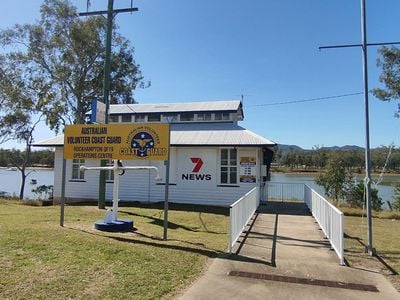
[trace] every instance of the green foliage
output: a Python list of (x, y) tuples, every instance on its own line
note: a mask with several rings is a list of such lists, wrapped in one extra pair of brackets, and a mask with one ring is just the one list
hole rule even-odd
[[(39, 151), (32, 151), (30, 155), (30, 160), (27, 166), (39, 166), (54, 167), (54, 152), (49, 150), (41, 150)], [(25, 154), (25, 152), (17, 149), (0, 149), (0, 167), (5, 167), (14, 166), (22, 162), (22, 158)]]
[(393, 198), (392, 208), (396, 211), (400, 211), (400, 184), (398, 184), (395, 188), (395, 190)]
[(327, 165), (323, 173), (319, 174), (316, 180), (317, 184), (324, 187), (327, 196), (334, 199), (336, 202), (340, 199), (343, 199), (347, 193), (352, 177), (350, 172), (345, 168), (343, 161), (340, 157), (336, 157), (329, 160)]
[[(364, 183), (362, 182), (361, 182), (357, 184), (350, 187), (346, 196), (346, 202), (351, 206), (349, 207), (354, 207), (363, 208), (366, 200), (365, 189)], [(371, 199), (372, 209), (376, 211), (381, 211), (383, 203), (382, 199), (378, 196), (378, 190), (373, 188), (371, 188)]]
[[(353, 172), (361, 173), (365, 167), (365, 155), (364, 150), (333, 150), (317, 147), (315, 147), (311, 150), (295, 150), (291, 149), (285, 152), (279, 149), (278, 155), (274, 155), (275, 162), (283, 166), (289, 167), (292, 169), (306, 169), (314, 170), (323, 169), (326, 165), (328, 160), (338, 156), (340, 156), (345, 167)], [(385, 164), (389, 151), (389, 147), (385, 146), (383, 146), (371, 150), (372, 171), (377, 172), (381, 172)], [(390, 158), (386, 167), (386, 172), (400, 172), (400, 148), (393, 148), (391, 154)]]
[(40, 199), (48, 199), (53, 197), (53, 185), (41, 185), (32, 190), (32, 192), (40, 197)]
[[(44, 115), (49, 126), (57, 131), (65, 124), (76, 123), (83, 123), (92, 99), (102, 99), (103, 76), (105, 51), (106, 19), (102, 16), (83, 18), (79, 18), (75, 7), (68, 0), (45, 0), (41, 7), (41, 17), (35, 24), (16, 25), (12, 28), (0, 31), (0, 45), (11, 50), (0, 56), (0, 82), (6, 79), (0, 88), (0, 93), (6, 93), (13, 102), (17, 100), (26, 104), (29, 108)], [(146, 86), (138, 66), (135, 62), (133, 55), (133, 48), (128, 40), (114, 30), (113, 39), (113, 48), (111, 60), (111, 72), (110, 95), (111, 103), (134, 103), (133, 90), (137, 87), (142, 87)]]
[(381, 56), (377, 61), (377, 66), (382, 68), (382, 73), (379, 78), (380, 82), (384, 83), (386, 89), (379, 88), (373, 89), (373, 94), (379, 99), (385, 101), (396, 100), (400, 100), (400, 50), (395, 47), (383, 47), (378, 50)]

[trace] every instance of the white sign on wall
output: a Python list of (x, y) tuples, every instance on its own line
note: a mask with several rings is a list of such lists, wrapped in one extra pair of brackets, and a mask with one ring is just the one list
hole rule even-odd
[(216, 176), (216, 151), (209, 149), (199, 150), (183, 149), (179, 149), (179, 162), (178, 179), (181, 183), (188, 184), (208, 184), (212, 183), (215, 184)]
[(255, 183), (256, 181), (256, 157), (252, 157), (248, 156), (250, 157), (240, 157), (240, 182), (245, 183)]

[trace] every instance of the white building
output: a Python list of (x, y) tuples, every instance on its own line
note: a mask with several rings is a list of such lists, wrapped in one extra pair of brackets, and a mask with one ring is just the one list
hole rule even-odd
[[(110, 123), (142, 123), (171, 122), (170, 181), (169, 202), (225, 206), (229, 205), (257, 185), (262, 185), (266, 180), (273, 154), (275, 143), (239, 126), (238, 122), (244, 119), (241, 101), (216, 101), (212, 102), (201, 102), (166, 104), (119, 104), (110, 106)], [(149, 161), (133, 160), (123, 161), (124, 165), (147, 165), (159, 167), (163, 182), (155, 181), (155, 173), (151, 171), (128, 171), (120, 178), (120, 201), (156, 202), (164, 201), (165, 177), (165, 167), (163, 161)], [(67, 202), (88, 201), (98, 201), (99, 171), (80, 171), (79, 167), (83, 164), (87, 166), (98, 166), (100, 161), (90, 160), (67, 160), (65, 197)], [(55, 147), (54, 192), (54, 199), (59, 202), (61, 195), (61, 186), (64, 136), (58, 136), (35, 144), (34, 146)], [(106, 186), (106, 199), (110, 202), (112, 198), (113, 180), (109, 171)]]

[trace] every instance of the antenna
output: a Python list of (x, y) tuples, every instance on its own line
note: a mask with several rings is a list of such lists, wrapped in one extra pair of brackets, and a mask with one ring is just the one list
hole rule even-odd
[(371, 166), (370, 143), (369, 124), (369, 120), (368, 77), (367, 50), (369, 46), (389, 45), (400, 44), (400, 42), (371, 43), (367, 43), (366, 18), (366, 0), (361, 0), (361, 32), (362, 44), (343, 45), (325, 46), (319, 47), (319, 50), (324, 49), (341, 48), (360, 47), (362, 50), (363, 74), (364, 84), (364, 104), (365, 126), (365, 138), (366, 142), (365, 153), (365, 168), (366, 176), (364, 182), (366, 193), (367, 210), (368, 232), (368, 243), (366, 250), (370, 256), (375, 256), (377, 251), (373, 248), (372, 237), (372, 233), (371, 192)]
[[(79, 13), (79, 16), (107, 15), (107, 28), (105, 45), (106, 45), (105, 61), (104, 66), (103, 96), (106, 107), (105, 118), (105, 124), (108, 124), (109, 120), (110, 96), (109, 98), (110, 90), (110, 84), (111, 62), (111, 51), (113, 19), (118, 13), (127, 12), (131, 12), (138, 11), (138, 8), (130, 7), (132, 8), (116, 9), (113, 8), (114, 4), (114, 0), (108, 0), (108, 10), (85, 12)], [(99, 193), (98, 206), (101, 210), (105, 208), (105, 183), (106, 179), (104, 170), (100, 171), (99, 186)], [(106, 161), (102, 159), (101, 164), (102, 168), (106, 165)], [(87, 0), (87, 10), (89, 10), (90, 4), (90, 0)]]

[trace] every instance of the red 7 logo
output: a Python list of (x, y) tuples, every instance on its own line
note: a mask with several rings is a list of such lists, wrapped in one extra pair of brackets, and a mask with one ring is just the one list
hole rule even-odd
[(192, 172), (195, 173), (199, 172), (199, 171), (201, 168), (203, 164), (203, 162), (201, 158), (191, 158), (191, 161), (196, 164), (193, 169)]

